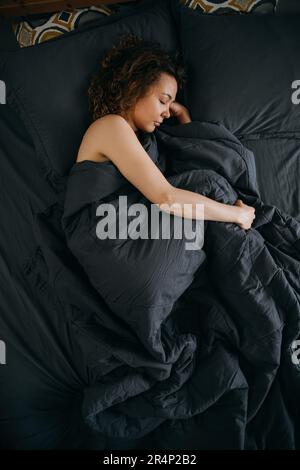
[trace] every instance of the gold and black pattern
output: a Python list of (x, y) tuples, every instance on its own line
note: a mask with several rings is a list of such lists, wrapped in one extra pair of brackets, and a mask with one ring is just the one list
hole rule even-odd
[(194, 10), (198, 9), (205, 13), (248, 13), (252, 12), (263, 13), (275, 13), (276, 7), (278, 0), (228, 0), (224, 1), (220, 0), (179, 0), (180, 3)]
[[(41, 43), (67, 33), (75, 29), (81, 24), (94, 20), (102, 16), (109, 16), (128, 6), (125, 4), (115, 4), (110, 6), (102, 5), (97, 5), (85, 8), (75, 8), (71, 10), (64, 10), (56, 13), (43, 15), (33, 15), (33, 19), (23, 18), (17, 22), (12, 23), (12, 27), (20, 47), (26, 47)], [(252, 12), (259, 13), (274, 13), (276, 6), (278, 0), (228, 0), (224, 1), (220, 0), (176, 0), (181, 4), (186, 6), (194, 10), (200, 10), (204, 13), (248, 13)], [(139, 4), (139, 0), (135, 1)]]
[(20, 47), (26, 47), (38, 44), (76, 29), (80, 24), (97, 19), (102, 16), (108, 16), (112, 14), (117, 10), (104, 5), (99, 5), (86, 8), (68, 10), (64, 10), (56, 13), (40, 16), (30, 20), (27, 18), (21, 21), (12, 23), (12, 27)]

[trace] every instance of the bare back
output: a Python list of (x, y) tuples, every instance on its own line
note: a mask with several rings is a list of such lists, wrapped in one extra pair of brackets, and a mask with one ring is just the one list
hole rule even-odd
[(109, 161), (110, 159), (99, 150), (100, 130), (99, 125), (98, 128), (99, 129), (98, 134), (99, 138), (95, 140), (95, 132), (91, 132), (92, 125), (94, 127), (104, 118), (100, 118), (91, 125), (87, 130), (81, 142), (77, 156), (76, 162), (81, 162), (87, 160), (95, 161), (100, 163), (101, 162)]

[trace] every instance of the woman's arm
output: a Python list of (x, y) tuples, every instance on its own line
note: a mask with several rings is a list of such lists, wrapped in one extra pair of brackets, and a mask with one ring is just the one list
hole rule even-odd
[(220, 203), (210, 198), (188, 190), (184, 190), (173, 186), (171, 190), (168, 194), (168, 200), (165, 206), (160, 207), (160, 209), (175, 215), (186, 218), (197, 219), (203, 219), (202, 212), (197, 210), (197, 205), (203, 205), (203, 210), (204, 220), (237, 223), (242, 229), (248, 229), (250, 228), (255, 217), (255, 208), (248, 206), (238, 199), (235, 203), (235, 205), (231, 205)]
[[(251, 226), (252, 208), (248, 211), (248, 206), (241, 207), (224, 204), (194, 192), (177, 188), (171, 185), (149, 156), (140, 143), (132, 128), (125, 119), (118, 115), (110, 114), (93, 123), (87, 131), (85, 138), (89, 139), (92, 148), (105, 155), (111, 160), (127, 180), (131, 183), (150, 201), (155, 204), (162, 210), (186, 218), (203, 219), (202, 215), (197, 210), (197, 204), (203, 204), (204, 208), (204, 220), (229, 222)], [(245, 226), (241, 228), (249, 228)]]

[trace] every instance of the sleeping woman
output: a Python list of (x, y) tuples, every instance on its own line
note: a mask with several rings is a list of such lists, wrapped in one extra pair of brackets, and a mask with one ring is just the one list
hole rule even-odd
[[(299, 252), (300, 224), (276, 208), (262, 203), (257, 189), (254, 157), (229, 130), (219, 123), (191, 121), (188, 109), (176, 101), (177, 90), (183, 87), (186, 77), (180, 56), (171, 57), (157, 45), (128, 35), (103, 56), (98, 73), (93, 78), (88, 91), (93, 122), (86, 131), (68, 178), (62, 223), (68, 246), (108, 309), (102, 308), (102, 301), (92, 313), (93, 319), (83, 312), (89, 342), (98, 348), (93, 362), (101, 383), (86, 396), (84, 409), (89, 423), (101, 432), (114, 432), (121, 436), (144, 433), (147, 426), (152, 429), (165, 419), (187, 418), (203, 412), (224, 395), (233, 408), (245, 403), (241, 420), (255, 414), (266, 396), (276, 374), (282, 352), (288, 357), (291, 340), (297, 337), (300, 317)], [(152, 212), (141, 209), (155, 206), (160, 215), (165, 214), (172, 220), (204, 221), (205, 241), (203, 249), (186, 250), (185, 238), (175, 238), (174, 226), (170, 227), (170, 236), (159, 240), (148, 236), (124, 237), (109, 231), (109, 237), (99, 237), (98, 224), (120, 220), (121, 229), (132, 225), (137, 205), (142, 214), (139, 223), (145, 235)], [(171, 116), (177, 125), (161, 124)], [(124, 211), (122, 196), (127, 198), (129, 209)], [(205, 210), (198, 213), (198, 204)]]
[[(200, 169), (167, 173), (170, 151), (167, 159), (159, 147), (155, 136), (164, 120), (172, 116), (177, 124), (173, 128), (193, 125), (187, 108), (175, 101), (178, 88), (182, 89), (186, 79), (186, 73), (179, 53), (172, 58), (157, 44), (130, 35), (124, 37), (103, 56), (98, 73), (94, 75), (88, 91), (93, 121), (83, 137), (76, 160), (69, 175), (62, 222), (69, 247), (88, 275), (90, 281), (112, 310), (124, 317), (126, 309), (132, 316), (135, 308), (138, 316), (140, 308), (161, 308), (160, 321), (168, 314), (174, 302), (190, 284), (203, 259), (204, 221), (226, 222), (242, 232), (248, 232), (255, 217), (255, 209), (239, 200), (226, 179), (218, 173), (201, 169), (205, 156), (198, 152), (197, 159), (200, 163)], [(178, 220), (187, 224), (187, 220), (197, 228), (190, 231), (178, 232)], [(194, 246), (187, 248), (187, 239), (192, 232), (197, 237)], [(136, 225), (131, 217), (139, 205), (142, 209)], [(145, 335), (151, 338), (151, 326), (145, 328)], [(217, 158), (223, 159), (224, 152), (220, 151)], [(163, 229), (167, 219), (169, 232)], [(228, 243), (229, 237), (225, 235), (224, 244)], [(157, 222), (157, 212), (163, 220)], [(229, 161), (233, 152), (224, 160)], [(183, 165), (189, 165), (187, 158)], [(136, 328), (136, 318), (132, 322)], [(157, 210), (155, 218), (153, 208)]]
[[(198, 193), (172, 186), (149, 156), (138, 139), (142, 133), (152, 133), (169, 117), (176, 117), (181, 124), (192, 122), (188, 110), (181, 104), (175, 101), (178, 87), (182, 87), (186, 79), (185, 70), (178, 57), (174, 60), (157, 45), (147, 43), (133, 36), (129, 36), (122, 39), (118, 45), (110, 49), (102, 59), (99, 72), (93, 79), (89, 90), (90, 106), (93, 118), (93, 122), (84, 135), (77, 157), (77, 163), (88, 160), (98, 162), (111, 161), (124, 177), (133, 185), (150, 201), (162, 209), (174, 214), (189, 218), (197, 218), (196, 205), (202, 203), (204, 210), (204, 220), (236, 223), (243, 229), (249, 229), (255, 217), (255, 209), (245, 204), (238, 198), (234, 205), (223, 204)], [(191, 214), (188, 205), (192, 205)]]

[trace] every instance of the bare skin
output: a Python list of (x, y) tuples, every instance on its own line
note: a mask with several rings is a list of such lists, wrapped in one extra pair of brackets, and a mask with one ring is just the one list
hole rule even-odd
[(244, 230), (250, 229), (255, 217), (255, 208), (245, 205), (239, 198), (234, 205), (224, 204), (197, 193), (172, 186), (152, 160), (139, 142), (137, 135), (140, 129), (151, 134), (166, 119), (174, 115), (181, 124), (190, 123), (191, 119), (189, 112), (183, 105), (175, 101), (177, 92), (177, 83), (175, 78), (163, 72), (159, 78), (144, 97), (139, 100), (125, 115), (109, 114), (93, 122), (84, 136), (77, 157), (77, 162), (88, 160), (100, 162), (110, 159), (123, 175), (129, 181), (149, 200), (163, 210), (182, 217), (198, 219), (202, 217), (197, 210), (197, 204), (203, 204), (204, 210), (204, 220), (236, 223)]

